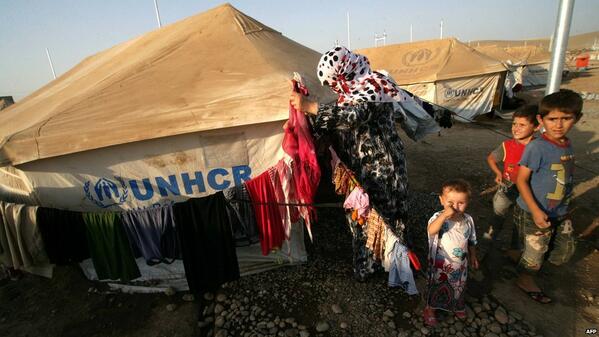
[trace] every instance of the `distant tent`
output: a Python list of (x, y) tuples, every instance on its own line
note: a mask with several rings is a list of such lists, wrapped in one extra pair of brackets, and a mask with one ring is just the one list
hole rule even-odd
[(534, 46), (518, 46), (505, 48), (506, 52), (518, 60), (520, 66), (515, 73), (516, 77), (516, 80), (524, 86), (529, 86), (546, 85), (550, 66), (551, 54), (547, 51), (545, 49)]
[(485, 45), (478, 47), (474, 47), (475, 50), (481, 53), (501, 62), (507, 67), (513, 67), (522, 64), (523, 60), (521, 56), (517, 55), (513, 55), (507, 52), (505, 47), (494, 45)]
[[(192, 196), (203, 196), (237, 185), (274, 165), (282, 156), (283, 121), (288, 117), (289, 80), (295, 70), (303, 76), (313, 95), (325, 99), (335, 99), (317, 81), (315, 71), (320, 54), (285, 37), (227, 4), (154, 31), (89, 57), (58, 78), (0, 114), (0, 163), (0, 191), (4, 200), (24, 200), (32, 204), (65, 209), (87, 211), (132, 209), (180, 201)], [(291, 249), (279, 254), (297, 261), (306, 258), (301, 229), (299, 235), (292, 236)], [(254, 265), (242, 267), (242, 273), (259, 271), (261, 264), (272, 266), (282, 256), (263, 257), (258, 253), (249, 258)]]
[(463, 118), (457, 120), (464, 121), (470, 120), (478, 115), (491, 111), (494, 105), (499, 103), (501, 88), (507, 70), (501, 62), (482, 54), (453, 38), (390, 45), (382, 47), (357, 50), (357, 52), (366, 55), (370, 61), (373, 69), (387, 70), (400, 86), (426, 100), (451, 110)]
[(508, 70), (503, 84), (504, 86), (504, 95), (511, 99), (514, 95), (513, 90), (516, 85), (522, 85), (521, 80), (521, 67), (523, 67), (520, 60), (507, 53), (503, 47), (492, 45), (476, 46), (475, 50), (492, 58), (502, 63)]

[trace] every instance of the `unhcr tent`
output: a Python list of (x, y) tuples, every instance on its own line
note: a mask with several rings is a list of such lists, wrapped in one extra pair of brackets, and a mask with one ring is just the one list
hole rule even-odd
[(522, 68), (526, 65), (523, 64), (521, 59), (515, 57), (505, 51), (505, 48), (495, 45), (485, 45), (474, 48), (475, 50), (500, 62), (508, 69), (508, 73), (506, 75), (504, 83), (504, 89), (507, 97), (513, 97), (513, 93), (512, 89), (518, 84), (522, 85)]
[(516, 80), (524, 86), (529, 86), (546, 85), (549, 71), (551, 56), (550, 52), (535, 46), (518, 46), (516, 47), (509, 47), (505, 49), (507, 53), (511, 55), (514, 59), (518, 60), (519, 66), (515, 72)]
[(453, 38), (443, 39), (391, 45), (382, 47), (358, 50), (357, 52), (368, 57), (374, 70), (379, 69), (388, 71), (398, 84), (403, 88), (428, 101), (449, 109), (462, 117), (461, 121), (472, 119), (478, 115), (491, 111), (494, 105), (499, 103), (500, 94), (506, 69), (500, 62), (482, 54)]
[[(282, 158), (283, 123), (288, 117), (289, 80), (295, 71), (300, 72), (314, 97), (333, 100), (317, 82), (315, 71), (320, 54), (285, 37), (227, 4), (154, 31), (89, 57), (63, 75), (0, 114), (0, 160), (1, 166), (0, 190), (5, 200), (79, 211), (113, 211), (142, 208), (208, 195), (238, 184), (263, 172)], [(247, 254), (238, 251), (242, 274), (259, 270), (262, 264), (273, 265), (282, 256), (261, 257), (259, 246)], [(305, 259), (302, 229), (298, 228), (289, 245), (279, 253), (295, 261)], [(243, 266), (244, 259), (252, 263)]]

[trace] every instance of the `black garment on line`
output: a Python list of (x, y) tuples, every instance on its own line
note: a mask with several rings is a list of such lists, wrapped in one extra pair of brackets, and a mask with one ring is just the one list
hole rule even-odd
[(254, 213), (249, 194), (244, 184), (243, 184), (229, 188), (223, 191), (224, 196), (228, 203), (227, 211), (232, 225), (233, 236), (237, 247), (247, 246), (259, 242), (259, 233), (256, 222)]
[(82, 213), (78, 212), (42, 207), (38, 207), (36, 215), (44, 246), (50, 261), (52, 264), (63, 265), (80, 262), (90, 257), (85, 232), (85, 225), (83, 220)]
[(222, 191), (215, 194), (201, 198), (193, 198), (181, 203), (173, 204), (173, 212), (176, 226), (180, 241), (186, 277), (190, 290), (197, 295), (201, 295), (207, 291), (213, 291), (224, 283), (238, 279), (240, 275), (234, 242), (231, 230), (231, 224), (227, 212), (227, 204)]

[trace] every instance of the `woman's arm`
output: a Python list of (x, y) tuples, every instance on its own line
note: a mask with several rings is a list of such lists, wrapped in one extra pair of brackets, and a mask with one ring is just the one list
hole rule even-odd
[(319, 106), (318, 113), (315, 118), (314, 123), (314, 128), (321, 131), (334, 130), (348, 130), (356, 127), (369, 119), (371, 112), (366, 103), (342, 108), (337, 106), (336, 104), (322, 104)]
[(290, 103), (294, 108), (311, 115), (315, 115), (314, 122), (315, 131), (324, 131), (337, 129), (342, 130), (350, 129), (369, 119), (371, 113), (366, 103), (362, 103), (347, 107), (339, 107), (335, 104), (319, 104), (296, 92), (292, 92), (290, 96)]

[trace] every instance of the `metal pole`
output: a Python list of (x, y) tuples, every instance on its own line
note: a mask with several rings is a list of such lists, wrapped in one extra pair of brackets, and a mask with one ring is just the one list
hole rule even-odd
[(48, 48), (44, 49), (46, 50), (47, 57), (51, 68), (52, 74), (54, 79), (56, 79), (56, 76), (52, 61), (50, 56)]
[(161, 22), (160, 15), (158, 7), (157, 0), (154, 0), (154, 1), (156, 16), (158, 24), (158, 28), (161, 28)]
[(347, 47), (350, 51), (351, 50), (350, 33), (350, 16), (348, 11), (347, 14)]
[(560, 87), (563, 67), (568, 41), (570, 27), (574, 4), (574, 0), (561, 0), (558, 12), (557, 20), (554, 34), (554, 38), (550, 66), (545, 94), (550, 94), (558, 91)]
[(413, 42), (413, 26), (414, 25), (410, 24), (410, 42)]
[(440, 39), (443, 39), (443, 18), (440, 23)]

